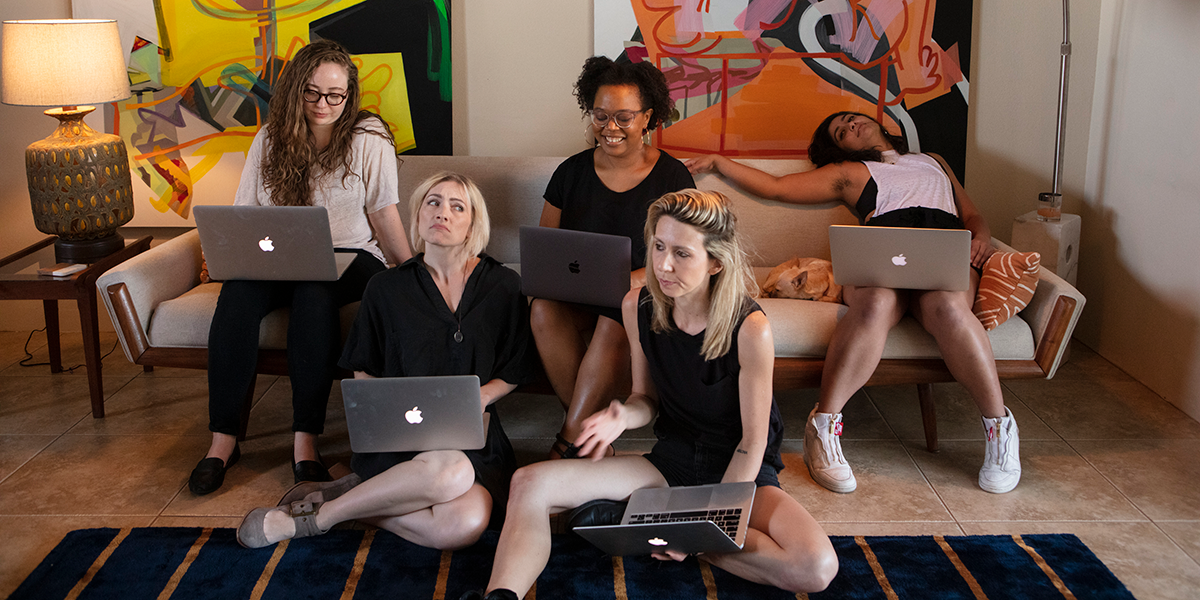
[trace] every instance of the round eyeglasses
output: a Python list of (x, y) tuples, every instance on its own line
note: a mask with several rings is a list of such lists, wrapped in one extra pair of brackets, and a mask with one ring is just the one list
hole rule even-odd
[(623, 110), (610, 114), (600, 109), (592, 109), (589, 113), (592, 123), (597, 127), (602, 128), (606, 126), (611, 119), (619, 128), (626, 129), (632, 126), (635, 118), (638, 114), (645, 112), (645, 109), (636, 111), (628, 110)]
[(302, 94), (304, 101), (310, 103), (316, 103), (323, 97), (329, 106), (337, 106), (344, 102), (347, 96), (343, 93), (321, 93), (315, 90), (305, 90)]

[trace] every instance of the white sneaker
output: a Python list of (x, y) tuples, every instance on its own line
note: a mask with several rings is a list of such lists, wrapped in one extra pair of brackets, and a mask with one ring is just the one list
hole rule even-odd
[(806, 423), (803, 447), (805, 461), (811, 476), (818, 483), (829, 490), (840, 493), (848, 493), (855, 491), (857, 483), (852, 471), (842, 453), (840, 438), (842, 434), (842, 414), (818, 413), (815, 406)]
[(1006, 417), (994, 418), (981, 417), (986, 436), (985, 462), (979, 473), (978, 484), (983, 490), (993, 493), (1005, 493), (1015, 488), (1020, 480), (1021, 470), (1019, 455), (1019, 442), (1018, 427), (1011, 413), (1006, 407)]

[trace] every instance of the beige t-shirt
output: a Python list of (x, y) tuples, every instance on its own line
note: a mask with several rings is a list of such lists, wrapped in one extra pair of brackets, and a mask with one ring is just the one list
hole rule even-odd
[[(334, 248), (357, 248), (367, 250), (386, 263), (366, 216), (398, 203), (398, 180), (395, 150), (387, 140), (373, 133), (359, 132), (354, 135), (351, 147), (350, 174), (343, 182), (343, 167), (320, 178), (314, 184), (313, 205), (325, 207), (328, 213)], [(264, 187), (260, 165), (268, 145), (265, 127), (256, 134), (251, 146), (235, 198), (235, 204), (246, 205), (272, 206), (269, 193)], [(382, 131), (384, 126), (378, 119), (372, 118), (359, 124), (367, 130)]]

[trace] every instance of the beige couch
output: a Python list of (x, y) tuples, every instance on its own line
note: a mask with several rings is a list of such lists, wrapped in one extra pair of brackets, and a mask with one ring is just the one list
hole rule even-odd
[[(101, 295), (118, 332), (128, 360), (141, 365), (207, 368), (207, 333), (221, 284), (199, 284), (200, 242), (192, 230), (112, 269), (98, 280)], [(439, 170), (454, 170), (474, 178), (487, 198), (493, 234), (487, 252), (504, 263), (519, 264), (518, 226), (538, 223), (545, 184), (562, 157), (424, 157), (404, 157), (400, 167), (400, 190), (412, 190), (421, 179)], [(732, 198), (760, 283), (770, 268), (794, 256), (829, 258), (827, 227), (831, 224), (855, 224), (854, 216), (842, 205), (794, 206), (754, 197), (711, 174), (697, 178), (699, 188), (718, 190)], [(1085, 301), (1081, 293), (1062, 279), (1044, 269), (1035, 296), (1025, 311), (989, 333), (1001, 378), (1053, 378)], [(819, 387), (824, 355), (838, 318), (847, 310), (843, 305), (798, 300), (765, 298), (759, 300), (773, 326), (776, 349), (775, 385), (779, 389)], [(883, 360), (867, 385), (917, 384), (930, 451), (936, 449), (936, 421), (933, 411), (932, 383), (952, 380), (933, 339), (909, 316), (889, 333)], [(261, 326), (259, 372), (286, 375), (286, 308), (268, 315)], [(812, 168), (809, 162), (796, 160), (753, 160), (746, 163), (779, 174)], [(343, 330), (355, 316), (356, 304), (342, 309)]]

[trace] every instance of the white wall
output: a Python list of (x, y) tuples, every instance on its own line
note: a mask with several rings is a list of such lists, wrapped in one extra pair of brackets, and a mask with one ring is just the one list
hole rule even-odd
[(1192, 0), (1104, 0), (1087, 166), (1086, 203), (1081, 209), (1083, 224), (1079, 286), (1089, 300), (1077, 333), (1081, 340), (1190, 415), (1200, 420), (1200, 271), (1195, 262), (1200, 251), (1200, 170), (1196, 165), (1200, 120), (1197, 110), (1200, 93), (1200, 37), (1200, 4)]

